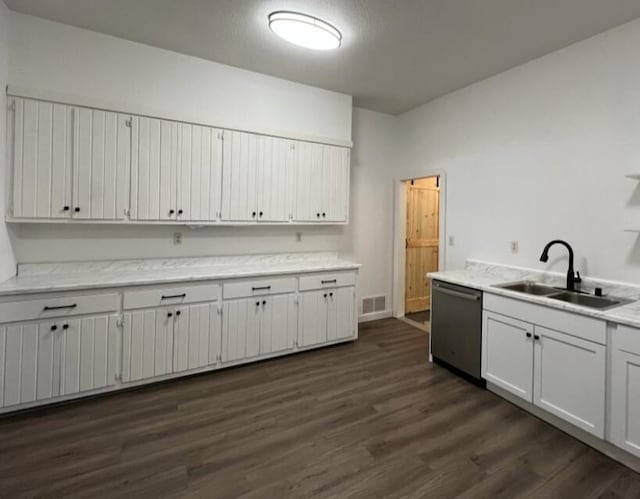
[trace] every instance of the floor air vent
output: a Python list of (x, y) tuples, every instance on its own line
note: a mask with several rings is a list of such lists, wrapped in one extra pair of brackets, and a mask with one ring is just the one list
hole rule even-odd
[(376, 312), (384, 311), (386, 307), (386, 296), (382, 295), (382, 296), (368, 297), (362, 298), (362, 314), (368, 314)]

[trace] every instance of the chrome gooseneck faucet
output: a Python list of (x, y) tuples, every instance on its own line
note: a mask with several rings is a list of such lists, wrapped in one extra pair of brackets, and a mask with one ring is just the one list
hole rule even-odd
[(566, 289), (571, 291), (575, 291), (575, 284), (581, 282), (580, 272), (575, 273), (574, 268), (574, 253), (572, 248), (566, 241), (560, 240), (551, 240), (544, 248), (540, 258), (540, 262), (547, 262), (549, 257), (548, 252), (551, 246), (558, 244), (565, 246), (569, 253), (569, 267), (567, 272)]

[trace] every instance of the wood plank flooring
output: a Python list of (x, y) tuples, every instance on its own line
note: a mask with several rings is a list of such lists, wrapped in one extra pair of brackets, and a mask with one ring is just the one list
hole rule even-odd
[(359, 341), (351, 343), (30, 413), (0, 419), (0, 497), (253, 498), (516, 498), (640, 498), (640, 476), (496, 396), (471, 385), (440, 367), (427, 364), (427, 334), (399, 321), (391, 319), (361, 325)]

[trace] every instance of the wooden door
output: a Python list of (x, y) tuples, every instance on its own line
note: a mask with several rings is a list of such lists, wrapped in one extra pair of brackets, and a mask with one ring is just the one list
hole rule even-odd
[(437, 177), (413, 180), (413, 185), (407, 181), (407, 228), (406, 251), (405, 298), (405, 313), (423, 311), (430, 309), (430, 279), (426, 279), (426, 273), (438, 270), (439, 207), (439, 190)]
[(131, 116), (116, 113), (82, 108), (77, 108), (76, 113), (74, 139), (73, 196), (72, 217), (79, 219), (104, 219), (115, 220), (124, 218), (129, 207), (130, 187), (131, 129), (128, 124)]
[(15, 106), (13, 128), (13, 191), (12, 216), (19, 218), (67, 218), (71, 217), (72, 191), (73, 133), (74, 107), (26, 99), (14, 98), (13, 102)]
[(533, 395), (533, 325), (497, 314), (489, 312), (484, 312), (483, 320), (482, 345), (483, 352), (482, 365), (482, 377), (492, 383), (527, 401), (532, 403)]
[(187, 124), (179, 124), (179, 158), (178, 193), (176, 209), (177, 220), (188, 221), (217, 221), (221, 205), (222, 185), (222, 131), (214, 128)]
[(263, 299), (252, 298), (224, 302), (223, 316), (221, 355), (224, 362), (253, 358), (259, 355), (260, 347), (260, 337), (259, 324)]
[(535, 325), (534, 336), (535, 341), (534, 374), (534, 404), (600, 438), (604, 438), (605, 400), (605, 376), (606, 350), (605, 346)]
[(264, 298), (262, 301), (266, 302), (262, 306), (260, 326), (260, 355), (264, 355), (293, 349), (298, 327), (297, 313), (295, 301), (295, 296), (291, 294), (280, 295)]
[(224, 137), (222, 202), (221, 215), (222, 220), (229, 221), (258, 221), (257, 195), (258, 151), (259, 135), (235, 131), (225, 131)]
[(175, 220), (177, 215), (178, 138), (179, 123), (169, 121), (142, 117), (138, 117), (133, 120), (132, 143), (131, 188), (131, 220)]

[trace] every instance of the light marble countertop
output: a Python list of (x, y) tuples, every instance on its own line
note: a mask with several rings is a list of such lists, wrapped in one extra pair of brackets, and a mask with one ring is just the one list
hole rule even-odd
[(604, 296), (617, 297), (633, 300), (631, 303), (606, 310), (599, 310), (552, 299), (547, 297), (525, 294), (496, 287), (494, 286), (521, 281), (532, 281), (553, 286), (564, 287), (566, 278), (564, 275), (536, 270), (469, 260), (465, 269), (430, 273), (426, 275), (433, 279), (481, 290), (485, 292), (559, 309), (616, 323), (640, 328), (640, 287), (630, 284), (591, 278), (584, 278), (579, 290), (593, 293), (594, 287), (602, 287)]
[(80, 262), (21, 264), (18, 268), (18, 273), (15, 277), (0, 283), (0, 297), (20, 294), (108, 288), (136, 285), (145, 285), (249, 277), (258, 277), (282, 274), (294, 274), (325, 271), (354, 270), (359, 268), (360, 264), (340, 258), (334, 253), (295, 253), (291, 254), (256, 255), (188, 258), (124, 260)]

